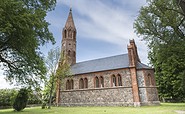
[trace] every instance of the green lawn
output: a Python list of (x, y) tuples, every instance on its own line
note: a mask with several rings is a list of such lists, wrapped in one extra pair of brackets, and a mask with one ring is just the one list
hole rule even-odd
[[(179, 110), (185, 111), (185, 103), (163, 103), (159, 106), (146, 106), (134, 108), (135, 107), (53, 107), (50, 109), (42, 109), (39, 107), (27, 108), (20, 112), (14, 112), (13, 109), (6, 109), (0, 110), (0, 114), (36, 114), (178, 114), (178, 113), (174, 111)], [(181, 113), (179, 114), (184, 114), (182, 113)]]

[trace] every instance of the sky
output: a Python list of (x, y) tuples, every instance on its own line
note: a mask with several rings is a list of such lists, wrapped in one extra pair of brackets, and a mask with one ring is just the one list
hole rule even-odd
[[(57, 47), (57, 46), (61, 47), (62, 34), (62, 30), (66, 22), (69, 12), (71, 6), (72, 8), (73, 19), (77, 30), (77, 53), (76, 51), (77, 62), (85, 61), (100, 58), (117, 55), (127, 53), (127, 46), (129, 43), (129, 39), (134, 39), (137, 46), (139, 56), (142, 62), (146, 64), (149, 62), (147, 57), (148, 53), (147, 47), (145, 42), (134, 33), (133, 23), (139, 14), (139, 10), (142, 6), (146, 5), (146, 0), (57, 0), (57, 4), (54, 10), (48, 13), (46, 19), (50, 24), (49, 29), (53, 34), (56, 41), (56, 45), (49, 43), (40, 48), (45, 56), (47, 56), (47, 52), (51, 49)], [(0, 88), (11, 88), (16, 87), (6, 82), (3, 75), (3, 71), (0, 70)]]

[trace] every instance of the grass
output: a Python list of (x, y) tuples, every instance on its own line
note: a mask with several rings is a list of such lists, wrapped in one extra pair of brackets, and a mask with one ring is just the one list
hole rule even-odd
[(178, 110), (182, 110), (185, 111), (185, 103), (161, 103), (161, 105), (159, 106), (144, 106), (135, 108), (133, 107), (53, 107), (50, 109), (42, 109), (39, 107), (37, 107), (27, 108), (20, 112), (14, 112), (13, 109), (4, 109), (0, 110), (0, 114), (178, 114), (178, 113), (174, 111)]

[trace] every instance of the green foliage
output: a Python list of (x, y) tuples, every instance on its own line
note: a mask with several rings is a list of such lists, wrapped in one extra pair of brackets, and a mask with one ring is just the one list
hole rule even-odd
[(45, 19), (47, 12), (53, 10), (56, 4), (56, 0), (0, 0), (0, 62), (3, 66), (4, 73), (9, 81), (13, 81), (14, 80), (18, 83), (23, 84), (27, 84), (31, 85), (36, 84), (38, 80), (43, 78), (46, 71), (45, 65), (40, 50), (39, 52), (39, 47), (50, 41), (53, 43), (55, 43), (52, 33), (48, 30), (49, 23)]
[(48, 95), (48, 101), (49, 107), (48, 105), (49, 109), (53, 100), (52, 99), (55, 94), (54, 95), (55, 91), (55, 87), (56, 83), (55, 85), (56, 80), (55, 76), (58, 65), (60, 58), (60, 48), (54, 48), (56, 49), (51, 49), (48, 53), (48, 55), (46, 59), (46, 64), (48, 71), (48, 80), (46, 82), (45, 91), (45, 95)]
[(59, 79), (62, 84), (62, 79), (66, 77), (72, 76), (70, 69), (70, 64), (69, 66), (67, 57), (65, 57), (62, 53), (61, 55), (61, 59), (60, 57), (59, 65), (56, 72), (56, 79)]
[(29, 106), (31, 104), (41, 104), (41, 100), (40, 100), (38, 95), (36, 94), (37, 93), (31, 90), (29, 90), (29, 94), (27, 95), (29, 95), (28, 102)]
[[(6, 108), (6, 106), (12, 106), (18, 93), (18, 90), (14, 89), (0, 89), (0, 107), (4, 108), (2, 107)], [(33, 91), (29, 91), (29, 95), (28, 104), (41, 104), (41, 102), (34, 93)]]
[(63, 76), (69, 76), (70, 74), (70, 70), (69, 72), (70, 67), (67, 63), (67, 61), (63, 55), (61, 53), (60, 48), (56, 47), (58, 48), (51, 49), (48, 53), (48, 55), (46, 59), (46, 64), (48, 71), (48, 77), (46, 81), (45, 82), (45, 88), (43, 92), (44, 92), (44, 96), (46, 101), (48, 101), (49, 105), (48, 108), (50, 108), (51, 104), (55, 99), (56, 91), (56, 85), (57, 85), (56, 83), (58, 79), (62, 79)]
[(148, 44), (148, 46), (150, 50), (149, 54), (149, 58), (151, 63), (154, 67), (156, 76), (157, 84), (159, 87), (159, 93), (160, 97), (167, 97), (177, 101), (185, 98), (185, 90), (184, 86), (183, 86), (185, 82), (183, 81), (185, 77), (184, 73), (185, 71), (185, 15), (176, 3), (176, 0), (148, 0), (148, 6), (144, 6), (140, 9), (140, 13), (137, 19), (134, 24), (135, 32), (145, 40)]
[(20, 89), (13, 104), (13, 108), (17, 111), (21, 111), (22, 110), (26, 107), (28, 99), (28, 95), (29, 93), (27, 89), (23, 88), (21, 89)]
[(18, 91), (14, 89), (0, 89), (0, 107), (3, 106), (3, 107), (6, 106), (12, 106), (15, 99), (17, 95)]

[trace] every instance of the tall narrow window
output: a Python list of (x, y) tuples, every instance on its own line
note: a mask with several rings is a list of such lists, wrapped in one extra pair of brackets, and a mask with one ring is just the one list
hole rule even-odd
[(69, 38), (72, 38), (72, 33), (70, 29), (68, 33)]
[(68, 52), (68, 56), (70, 56), (71, 51), (69, 49)]
[(69, 84), (70, 84), (69, 80), (67, 80), (66, 85), (66, 90), (69, 90)]
[(115, 86), (117, 86), (116, 81), (116, 76), (114, 74), (112, 77), (112, 84), (113, 88)]
[(154, 86), (155, 86), (154, 81), (154, 77), (151, 76), (153, 75), (150, 75), (151, 79), (151, 85)]
[(149, 73), (147, 77), (147, 81), (146, 85), (150, 86), (153, 85), (153, 81), (151, 75)]
[(76, 56), (76, 52), (74, 50), (73, 55), (75, 58)]
[(74, 30), (73, 35), (74, 40), (76, 37), (76, 32)]
[(79, 88), (82, 89), (84, 88), (84, 83), (82, 77), (79, 82)]
[(66, 38), (67, 32), (68, 31), (64, 30), (64, 38)]
[(104, 79), (101, 75), (100, 80), (100, 87), (104, 87)]
[(69, 81), (68, 88), (69, 91), (71, 88), (71, 81)]
[(120, 75), (118, 73), (117, 79), (118, 77), (118, 86), (122, 86), (122, 80)]
[(99, 88), (99, 80), (97, 76), (95, 79), (95, 87), (98, 88)]
[(88, 88), (88, 79), (86, 77), (84, 80), (84, 88)]
[(71, 88), (69, 89), (74, 89), (74, 83), (72, 78), (71, 80)]

